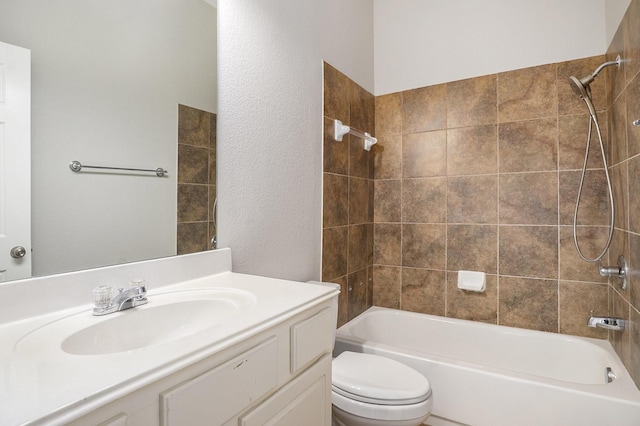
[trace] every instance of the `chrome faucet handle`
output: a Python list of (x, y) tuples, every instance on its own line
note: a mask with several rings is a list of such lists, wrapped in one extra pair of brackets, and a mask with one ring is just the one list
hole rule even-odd
[(141, 289), (142, 291), (146, 292), (147, 283), (146, 280), (142, 279), (134, 279), (129, 282), (129, 285), (130, 289)]
[(105, 308), (109, 306), (114, 296), (114, 288), (110, 286), (106, 285), (101, 285), (93, 289), (92, 294), (92, 300), (94, 304), (97, 308)]

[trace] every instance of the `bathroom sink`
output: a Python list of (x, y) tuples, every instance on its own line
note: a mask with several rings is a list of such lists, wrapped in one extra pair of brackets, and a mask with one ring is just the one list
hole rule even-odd
[(15, 351), (21, 355), (40, 354), (47, 351), (59, 349), (68, 354), (81, 355), (99, 355), (144, 349), (175, 341), (219, 327), (224, 321), (255, 304), (255, 296), (248, 291), (226, 288), (209, 288), (203, 289), (186, 290), (148, 296), (149, 304), (103, 316), (93, 316), (90, 310), (63, 317), (31, 331), (21, 338), (15, 345)]

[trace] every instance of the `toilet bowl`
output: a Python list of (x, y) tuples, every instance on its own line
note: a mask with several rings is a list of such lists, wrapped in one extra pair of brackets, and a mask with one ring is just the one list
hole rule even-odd
[(332, 361), (332, 382), (333, 426), (417, 426), (423, 423), (431, 412), (433, 405), (431, 387), (427, 379), (418, 372), (403, 364), (391, 359), (376, 355), (351, 352), (343, 352)]

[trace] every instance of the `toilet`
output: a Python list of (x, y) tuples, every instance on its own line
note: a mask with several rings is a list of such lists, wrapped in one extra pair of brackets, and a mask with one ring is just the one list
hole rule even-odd
[(332, 361), (332, 384), (333, 426), (417, 426), (422, 424), (430, 414), (433, 406), (431, 387), (429, 381), (417, 371), (397, 361), (377, 355), (352, 352), (347, 351), (340, 354)]

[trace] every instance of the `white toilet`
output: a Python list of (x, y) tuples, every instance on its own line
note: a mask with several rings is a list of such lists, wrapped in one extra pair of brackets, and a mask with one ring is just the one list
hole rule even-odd
[(429, 382), (422, 374), (403, 364), (394, 360), (376, 355), (351, 352), (343, 352), (332, 361), (332, 382), (333, 426), (417, 426), (422, 424), (430, 414), (433, 406), (431, 387)]

